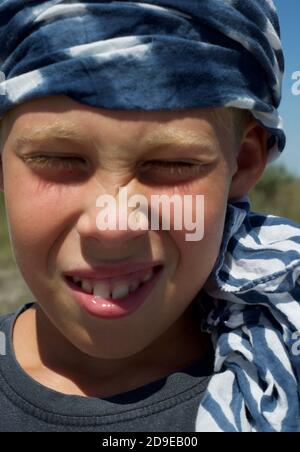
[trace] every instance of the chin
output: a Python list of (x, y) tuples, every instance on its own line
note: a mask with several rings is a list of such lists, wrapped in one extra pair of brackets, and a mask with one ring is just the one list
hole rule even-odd
[(106, 348), (101, 339), (91, 341), (91, 338), (84, 340), (80, 341), (77, 336), (76, 341), (72, 341), (73, 344), (78, 350), (92, 358), (98, 359), (115, 360), (124, 359), (129, 358), (145, 349), (148, 345), (137, 347), (136, 343), (131, 346), (128, 343), (124, 344), (124, 340), (122, 338), (114, 343), (107, 344)]

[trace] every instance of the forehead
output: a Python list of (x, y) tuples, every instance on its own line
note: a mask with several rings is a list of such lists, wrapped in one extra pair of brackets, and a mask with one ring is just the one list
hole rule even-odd
[[(36, 141), (43, 141), (52, 139), (70, 141), (80, 143), (98, 142), (102, 144), (108, 144), (113, 142), (116, 146), (132, 146), (133, 142), (144, 146), (177, 145), (182, 146), (213, 145), (217, 144), (220, 125), (216, 117), (215, 110), (207, 109), (200, 109), (153, 111), (111, 110), (91, 107), (77, 102), (66, 96), (51, 96), (46, 98), (38, 99), (25, 103), (11, 110), (3, 120), (3, 131), (5, 138), (9, 137), (20, 145)], [(221, 114), (223, 109), (219, 109)]]

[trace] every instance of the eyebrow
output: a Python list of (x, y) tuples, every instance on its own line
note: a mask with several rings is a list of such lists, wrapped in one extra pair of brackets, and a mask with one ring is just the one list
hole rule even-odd
[(167, 129), (163, 132), (155, 132), (151, 134), (146, 138), (145, 143), (147, 146), (156, 147), (174, 146), (187, 147), (193, 146), (206, 149), (212, 152), (215, 148), (214, 140), (206, 135), (201, 135), (197, 132), (189, 130), (190, 131), (184, 131), (180, 129)]
[[(216, 152), (216, 147), (212, 138), (210, 138), (206, 135), (199, 135), (199, 133), (191, 130), (186, 131), (176, 128), (166, 129), (162, 132), (161, 130), (150, 133), (143, 142), (143, 147), (152, 149), (169, 147), (188, 148), (194, 147), (202, 150), (206, 150), (208, 153), (213, 154)], [(84, 134), (61, 124), (57, 124), (53, 125), (47, 125), (38, 130), (34, 130), (30, 129), (27, 134), (25, 129), (22, 135), (17, 136), (13, 142), (13, 144), (16, 148), (20, 149), (25, 146), (41, 141), (45, 141), (51, 139), (55, 139), (84, 144), (91, 143), (91, 139), (90, 135)]]
[(191, 131), (189, 132), (184, 132), (179, 129), (171, 129), (164, 132), (160, 132), (154, 133), (149, 135), (145, 141), (147, 145), (154, 146), (166, 145), (171, 144), (184, 144), (193, 146), (194, 145), (198, 145), (202, 144), (209, 145), (212, 141), (206, 137), (200, 136), (196, 133)]
[(89, 136), (78, 132), (76, 130), (68, 128), (62, 125), (56, 125), (55, 127), (51, 126), (45, 126), (38, 130), (31, 130), (26, 134), (26, 130), (22, 135), (17, 136), (13, 143), (16, 147), (20, 148), (28, 144), (31, 144), (37, 141), (41, 141), (49, 139), (56, 139), (72, 141), (76, 141), (82, 143), (86, 143), (90, 138)]

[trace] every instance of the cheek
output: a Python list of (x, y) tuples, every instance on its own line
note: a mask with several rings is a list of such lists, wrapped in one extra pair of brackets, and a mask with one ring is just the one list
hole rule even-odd
[(10, 231), (11, 242), (18, 264), (23, 267), (30, 262), (32, 267), (35, 262), (42, 263), (53, 243), (62, 232), (67, 220), (72, 214), (72, 205), (75, 206), (74, 199), (75, 195), (74, 190), (69, 187), (47, 186), (28, 170), (20, 168), (20, 164), (10, 165), (10, 170), (7, 174), (7, 180), (5, 189), (5, 193), (7, 205), (7, 215)]
[(191, 233), (195, 236), (195, 225), (193, 230), (170, 231), (173, 242), (177, 248), (180, 256), (180, 263), (177, 274), (178, 278), (178, 284), (183, 290), (192, 291), (196, 294), (205, 283), (211, 272), (218, 256), (222, 240), (227, 206), (228, 192), (229, 188), (228, 179), (220, 174), (200, 182), (195, 187), (193, 194), (200, 194), (204, 195), (204, 203), (203, 216), (197, 218), (195, 202), (193, 204), (193, 222), (198, 224), (198, 229), (203, 231), (203, 236), (200, 240), (190, 241), (186, 240), (186, 235)]
[[(220, 205), (216, 204), (214, 206), (210, 205), (204, 208), (204, 218), (200, 228), (203, 230), (203, 239), (192, 241), (188, 241), (186, 235), (192, 233), (194, 235), (196, 231), (170, 231), (174, 243), (175, 243), (180, 255), (180, 265), (178, 274), (182, 281), (183, 285), (195, 282), (199, 284), (199, 282), (204, 284), (211, 272), (218, 256), (221, 244), (223, 233), (226, 211), (226, 202)], [(199, 223), (198, 228), (200, 229)]]

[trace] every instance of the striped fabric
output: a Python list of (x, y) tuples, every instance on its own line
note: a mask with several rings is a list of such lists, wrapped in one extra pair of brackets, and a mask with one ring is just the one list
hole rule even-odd
[(245, 197), (238, 202), (228, 204), (226, 224), (220, 253), (214, 269), (204, 289), (207, 297), (204, 302), (206, 313), (203, 329), (211, 333), (216, 352), (215, 365), (215, 372), (198, 412), (195, 431), (256, 432), (300, 432), (300, 426), (300, 230), (300, 226), (287, 219), (274, 216), (266, 216), (250, 211), (249, 198)]
[(280, 100), (284, 65), (277, 14), (273, 2), (269, 0), (182, 0), (117, 1), (27, 0), (1, 0), (0, 5), (0, 70), (5, 76), (5, 81), (0, 77), (0, 118), (11, 108), (25, 101), (47, 95), (64, 94), (87, 105), (112, 109), (153, 110), (228, 106), (251, 110), (256, 119), (269, 130), (269, 160), (275, 159), (284, 148), (285, 140), (281, 119), (277, 111)]
[[(285, 146), (285, 136), (277, 109), (280, 102), (284, 63), (277, 14), (272, 0), (174, 0), (124, 1), (2, 0), (0, 6), (0, 118), (13, 107), (39, 97), (58, 94), (64, 94), (84, 104), (100, 108), (149, 111), (194, 108), (233, 107), (250, 110), (254, 116), (269, 132), (269, 161), (276, 159)], [(207, 316), (203, 328), (212, 334), (216, 351), (215, 372), (198, 412), (195, 427), (195, 431), (299, 431), (299, 390), (300, 364), (297, 341), (300, 330), (300, 235), (299, 226), (285, 219), (259, 215), (250, 211), (248, 197), (228, 206), (223, 242), (218, 261), (204, 289)]]

